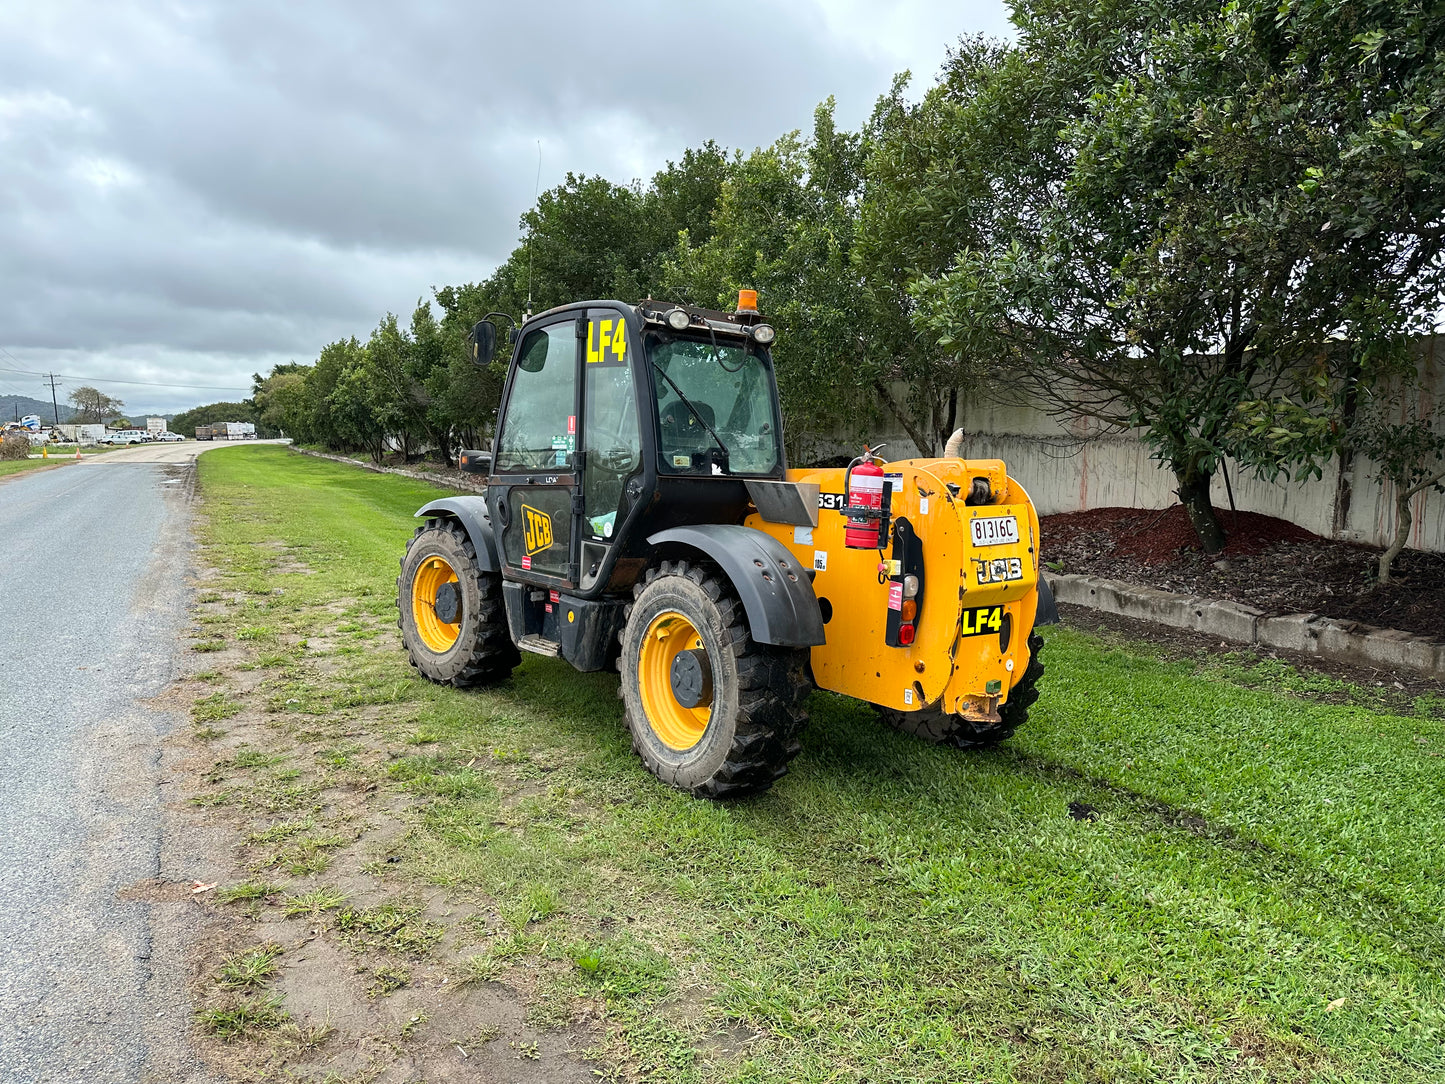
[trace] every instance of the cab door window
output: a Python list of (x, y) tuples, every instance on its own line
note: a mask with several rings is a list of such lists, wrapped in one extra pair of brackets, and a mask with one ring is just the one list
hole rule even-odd
[(584, 529), (591, 538), (606, 541), (613, 536), (622, 507), (625, 482), (641, 465), (641, 436), (631, 363), (626, 347), (625, 323), (619, 315), (594, 311), (589, 320), (584, 391), (585, 412), (583, 434), (585, 454), (583, 471)]
[(571, 320), (531, 331), (523, 341), (517, 357), (497, 445), (494, 473), (503, 475), (521, 473), (528, 477), (502, 480), (505, 505), (502, 535), (503, 559), (508, 566), (540, 577), (569, 580), (574, 535), (572, 497), (576, 483), (578, 354), (577, 322)]
[(495, 471), (542, 471), (565, 472), (572, 469), (576, 448), (577, 337), (575, 323), (570, 321), (529, 332), (520, 349), (499, 440)]

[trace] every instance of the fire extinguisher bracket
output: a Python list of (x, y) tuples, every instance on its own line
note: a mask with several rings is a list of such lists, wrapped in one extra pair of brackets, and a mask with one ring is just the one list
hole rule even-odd
[(845, 474), (845, 492), (847, 496), (845, 544), (848, 548), (882, 550), (888, 540), (891, 517), (891, 488), (881, 467), (866, 458), (860, 464), (850, 465)]

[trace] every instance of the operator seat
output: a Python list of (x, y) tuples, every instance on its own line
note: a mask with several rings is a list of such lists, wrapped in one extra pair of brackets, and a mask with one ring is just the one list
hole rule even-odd
[[(696, 412), (680, 400), (676, 400), (664, 406), (660, 416), (660, 442), (663, 455), (669, 460), (674, 453), (686, 454), (704, 450), (712, 445), (713, 441), (707, 427), (716, 425), (713, 408), (708, 403), (696, 403)], [(706, 425), (699, 422), (699, 416)]]

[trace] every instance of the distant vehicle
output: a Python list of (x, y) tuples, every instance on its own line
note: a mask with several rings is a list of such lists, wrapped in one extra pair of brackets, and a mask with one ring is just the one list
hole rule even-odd
[(196, 427), (195, 434), (195, 439), (199, 441), (211, 441), (215, 439), (215, 432), (214, 427), (202, 425)]
[(165, 431), (155, 436), (154, 439), (159, 442), (182, 442), (186, 439), (183, 435), (169, 431)]
[(100, 443), (108, 445), (129, 445), (146, 443), (150, 438), (146, 431), (133, 429), (107, 433)]

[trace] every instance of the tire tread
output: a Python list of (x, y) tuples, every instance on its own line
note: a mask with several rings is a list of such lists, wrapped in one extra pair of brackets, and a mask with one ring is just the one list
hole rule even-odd
[(959, 716), (945, 713), (935, 708), (909, 712), (880, 707), (879, 711), (884, 721), (895, 729), (933, 743), (947, 745), (962, 749), (990, 748), (1008, 739), (1027, 721), (1029, 710), (1039, 697), (1038, 683), (1045, 670), (1040, 655), (1045, 642), (1037, 632), (1031, 632), (1027, 641), (1032, 656), (1023, 674), (1012, 690), (1009, 698), (999, 710), (1001, 723), (991, 726), (981, 725)]
[[(634, 601), (654, 582), (664, 576), (683, 576), (699, 587), (714, 602), (723, 627), (719, 639), (738, 659), (738, 710), (734, 736), (724, 761), (707, 780), (686, 788), (693, 796), (714, 798), (735, 797), (763, 791), (787, 773), (789, 763), (802, 750), (799, 737), (808, 717), (803, 704), (813, 688), (807, 674), (808, 651), (758, 644), (752, 640), (743, 608), (723, 574), (708, 563), (664, 560), (646, 572), (633, 587)], [(633, 733), (632, 747), (648, 769), (666, 781), (668, 767), (655, 759)], [(623, 618), (630, 618), (633, 605), (628, 604)], [(626, 620), (619, 636), (626, 637)]]
[(430, 680), (436, 680), (425, 673), (418, 660), (419, 646), (406, 638), (402, 609), (410, 595), (409, 584), (404, 583), (404, 573), (411, 550), (424, 535), (433, 530), (442, 530), (453, 536), (453, 541), (466, 559), (467, 568), (458, 570), (458, 575), (471, 574), (477, 578), (477, 593), (480, 600), (475, 625), (475, 635), (462, 668), (447, 681), (437, 682), (463, 688), (494, 684), (508, 677), (521, 660), (520, 653), (511, 639), (501, 592), (501, 577), (499, 573), (485, 571), (480, 568), (476, 551), (464, 527), (452, 519), (429, 520), (416, 529), (401, 560), (402, 574), (397, 578), (398, 626), (401, 630), (411, 666)]

